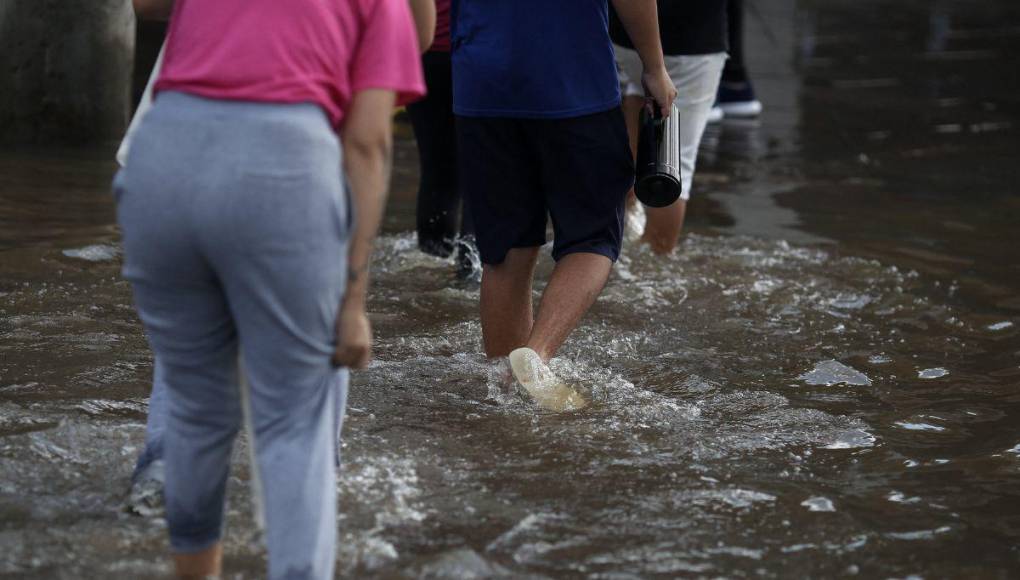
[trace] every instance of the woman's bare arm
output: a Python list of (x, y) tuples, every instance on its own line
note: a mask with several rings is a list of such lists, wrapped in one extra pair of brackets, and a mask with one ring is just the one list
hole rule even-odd
[(173, 8), (174, 0), (132, 0), (133, 6), (136, 14), (139, 18), (151, 20), (166, 20), (169, 18)]
[(418, 36), (420, 51), (424, 53), (432, 45), (434, 38), (436, 22), (436, 8), (434, 0), (409, 0), (410, 5)]
[(337, 341), (334, 361), (337, 365), (364, 369), (371, 357), (371, 329), (366, 312), (370, 260), (373, 243), (381, 222), (388, 188), (392, 143), (392, 112), (396, 95), (391, 90), (371, 89), (355, 93), (340, 133), (344, 151), (344, 167), (349, 183), (355, 225), (350, 240), (348, 263), (349, 272), (345, 296), (337, 321)]

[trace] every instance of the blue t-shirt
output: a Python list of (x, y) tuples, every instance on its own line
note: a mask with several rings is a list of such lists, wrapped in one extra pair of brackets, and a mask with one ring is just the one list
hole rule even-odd
[(453, 105), (456, 115), (475, 117), (566, 118), (605, 111), (619, 105), (620, 93), (613, 51), (608, 32), (608, 0), (453, 0), (452, 21)]

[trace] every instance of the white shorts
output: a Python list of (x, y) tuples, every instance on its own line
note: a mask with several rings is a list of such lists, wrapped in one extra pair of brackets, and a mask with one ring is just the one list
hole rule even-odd
[[(722, 52), (702, 55), (665, 55), (666, 68), (676, 87), (678, 94), (675, 102), (680, 118), (680, 148), (682, 199), (689, 199), (699, 144), (715, 99), (727, 54)], [(634, 50), (614, 45), (619, 79), (623, 96), (628, 97), (638, 96), (643, 97), (645, 93), (641, 83), (643, 66), (638, 53)]]

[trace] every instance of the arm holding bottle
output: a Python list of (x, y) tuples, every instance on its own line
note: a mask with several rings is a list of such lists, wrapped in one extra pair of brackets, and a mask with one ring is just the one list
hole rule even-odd
[(646, 95), (654, 99), (664, 118), (669, 116), (670, 108), (677, 95), (676, 89), (665, 67), (659, 32), (657, 5), (656, 0), (612, 0), (614, 8), (642, 61), (644, 70), (642, 77)]

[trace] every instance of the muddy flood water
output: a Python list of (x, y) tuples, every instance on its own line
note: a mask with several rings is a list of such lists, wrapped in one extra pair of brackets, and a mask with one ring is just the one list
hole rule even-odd
[[(377, 339), (376, 361), (353, 379), (344, 433), (338, 574), (351, 578), (635, 578), (714, 577), (1016, 578), (1020, 571), (1020, 6), (1010, 0), (779, 0), (755, 2), (748, 22), (750, 65), (766, 114), (757, 122), (726, 122), (708, 129), (686, 235), (676, 255), (663, 259), (629, 246), (597, 305), (568, 342), (556, 366), (595, 401), (580, 412), (554, 415), (497, 389), (481, 354), (476, 285), (455, 281), (452, 263), (418, 253), (413, 232), (416, 155), (408, 126), (399, 124), (394, 193), (377, 254), (371, 310)], [(124, 503), (133, 462), (142, 445), (152, 360), (119, 268), (121, 258), (108, 188), (114, 168), (111, 145), (84, 149), (23, 148), (0, 152), (0, 576), (14, 578), (149, 578), (170, 574), (163, 520), (126, 514)], [(258, 577), (265, 565), (251, 513), (242, 438), (229, 491), (225, 577)], [(539, 268), (539, 291), (552, 266), (547, 257)]]

